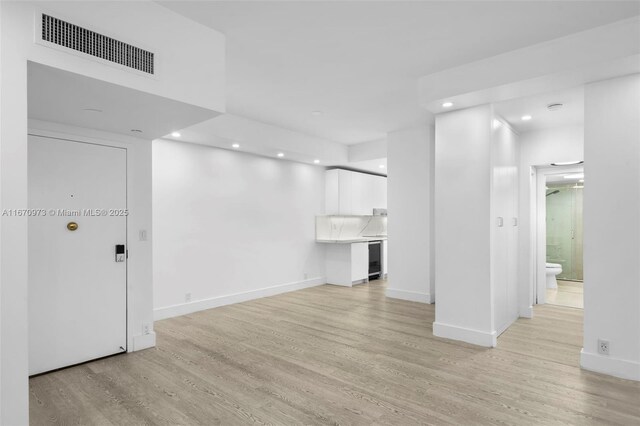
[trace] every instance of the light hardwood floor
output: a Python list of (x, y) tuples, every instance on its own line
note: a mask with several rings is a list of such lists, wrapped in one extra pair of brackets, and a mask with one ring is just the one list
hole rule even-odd
[(521, 319), (500, 337), (496, 349), (485, 349), (433, 337), (431, 327), (434, 317), (434, 306), (385, 298), (382, 281), (350, 288), (322, 286), (156, 322), (157, 348), (109, 358), (30, 379), (30, 412), (32, 424), (118, 424), (205, 424), (362, 424), (393, 425), (432, 424), (640, 424), (640, 384), (584, 371), (578, 367), (581, 344), (582, 310), (547, 305), (536, 308), (534, 320)]

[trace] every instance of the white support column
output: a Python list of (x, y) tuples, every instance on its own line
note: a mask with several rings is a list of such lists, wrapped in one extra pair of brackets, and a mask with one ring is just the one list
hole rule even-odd
[[(585, 92), (585, 170), (584, 215), (584, 340), (580, 363), (584, 368), (628, 379), (640, 380), (640, 73), (587, 85)], [(598, 339), (609, 341), (609, 355), (599, 354)]]
[(426, 303), (433, 303), (435, 295), (434, 290), (433, 210), (434, 160), (434, 130), (432, 126), (421, 127), (397, 131), (388, 134), (388, 208), (389, 215), (388, 236), (389, 253), (388, 257), (389, 269), (389, 282), (386, 293), (388, 297)]
[(438, 297), (436, 305), (436, 320), (433, 325), (434, 335), (488, 347), (495, 346), (497, 334), (493, 322), (491, 276), (491, 179), (491, 134), (492, 112), (489, 104), (478, 107), (441, 114), (436, 117), (436, 156), (435, 220), (436, 246), (436, 290)]

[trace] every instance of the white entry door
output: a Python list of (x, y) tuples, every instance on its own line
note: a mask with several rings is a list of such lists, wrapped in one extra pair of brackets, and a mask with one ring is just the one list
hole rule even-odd
[(32, 375), (126, 351), (127, 344), (126, 317), (126, 254), (116, 261), (116, 245), (126, 245), (127, 208), (126, 197), (126, 149), (34, 136), (30, 136), (28, 142), (28, 186), (30, 215), (29, 220), (29, 370)]

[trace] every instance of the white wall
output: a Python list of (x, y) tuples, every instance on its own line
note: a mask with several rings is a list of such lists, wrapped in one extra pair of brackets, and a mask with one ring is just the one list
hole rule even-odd
[(388, 200), (388, 238), (389, 252), (388, 256), (389, 270), (387, 296), (402, 299), (432, 304), (435, 295), (434, 280), (433, 190), (434, 180), (434, 127), (422, 127), (397, 131), (388, 134), (388, 176), (387, 180)]
[(531, 167), (538, 166), (547, 166), (554, 162), (561, 162), (584, 160), (584, 130), (582, 126), (569, 126), (526, 132), (519, 135), (520, 151), (519, 198), (519, 259), (518, 263), (519, 301), (519, 315), (525, 317), (532, 317), (534, 278), (534, 268), (532, 253), (534, 253), (536, 232), (535, 225), (535, 212), (533, 208), (535, 197), (535, 182)]
[(435, 180), (435, 262), (437, 303), (434, 330), (435, 335), (487, 346), (495, 346), (496, 333), (493, 323), (490, 267), (491, 263), (490, 248), (491, 162), (491, 134), (492, 112), (490, 105), (436, 115)]
[(348, 156), (349, 162), (355, 162), (372, 160), (386, 158), (388, 146), (386, 138), (384, 139), (369, 141), (351, 145), (348, 146)]
[[(54, 2), (41, 2), (42, 8), (52, 14), (135, 44), (155, 50), (159, 56), (161, 71), (155, 78), (137, 75), (103, 63), (35, 44), (34, 35), (35, 10), (41, 5), (28, 2), (0, 2), (0, 209), (22, 209), (27, 207), (27, 60), (33, 61), (113, 83), (220, 111), (224, 111), (224, 37), (215, 31), (199, 26), (155, 3), (146, 2)], [(15, 425), (28, 424), (27, 269), (27, 218), (1, 217), (0, 226), (0, 424)]]
[[(587, 85), (585, 93), (585, 172), (586, 182), (584, 193), (584, 337), (581, 365), (585, 368), (629, 379), (640, 380), (640, 73), (625, 77), (599, 82)], [(597, 349), (598, 338), (610, 341), (610, 356), (599, 355)]]
[(508, 124), (494, 117), (492, 121), (491, 160), (491, 221), (490, 225), (491, 231), (491, 290), (493, 298), (493, 307), (492, 314), (494, 327), (498, 335), (508, 328), (518, 317), (518, 276), (517, 272), (518, 258), (518, 171), (520, 146), (517, 135)]
[[(155, 315), (158, 319), (324, 283), (324, 247), (315, 242), (315, 216), (324, 213), (324, 168), (199, 145), (161, 140), (153, 142), (154, 301)], [(186, 302), (185, 293), (191, 293), (191, 303)]]

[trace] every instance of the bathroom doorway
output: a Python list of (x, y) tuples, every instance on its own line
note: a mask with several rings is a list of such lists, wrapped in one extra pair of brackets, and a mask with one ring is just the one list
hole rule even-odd
[(536, 205), (535, 210), (536, 247), (535, 264), (535, 304), (550, 304), (583, 309), (583, 204), (584, 170), (582, 162), (578, 164), (555, 166), (551, 165), (535, 167)]
[(579, 308), (583, 308), (583, 200), (584, 176), (583, 172), (546, 175), (545, 197), (546, 205), (546, 303), (551, 304)]

